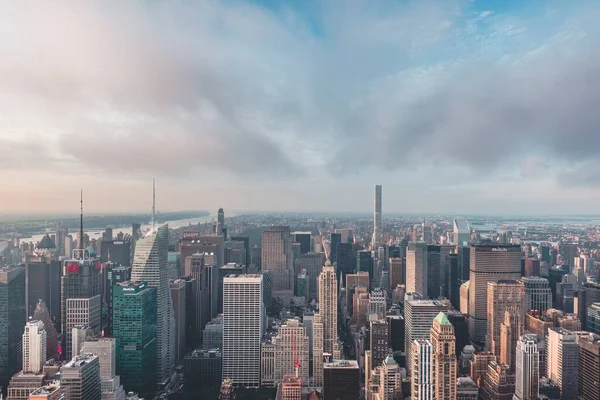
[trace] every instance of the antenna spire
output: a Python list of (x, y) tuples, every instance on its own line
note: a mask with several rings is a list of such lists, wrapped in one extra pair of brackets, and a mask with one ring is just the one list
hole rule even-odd
[(80, 232), (79, 249), (82, 250), (84, 249), (84, 241), (83, 220), (83, 189), (81, 189), (80, 196)]
[(153, 178), (153, 194), (152, 213), (152, 231), (156, 230), (155, 229), (156, 217), (156, 210), (155, 206), (156, 202), (155, 191), (155, 178)]

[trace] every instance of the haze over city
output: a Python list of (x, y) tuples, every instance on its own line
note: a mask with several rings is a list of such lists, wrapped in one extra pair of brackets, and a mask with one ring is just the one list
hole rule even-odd
[(0, 213), (76, 213), (79, 188), (84, 187), (89, 212), (116, 212), (149, 210), (151, 177), (157, 177), (159, 210), (213, 209), (284, 211), (369, 211), (371, 204), (370, 190), (375, 182), (386, 186), (385, 211), (414, 213), (567, 214), (596, 213), (600, 194), (600, 122), (596, 108), (599, 102), (600, 4), (595, 1), (272, 1), (176, 2), (0, 1), (0, 174)]

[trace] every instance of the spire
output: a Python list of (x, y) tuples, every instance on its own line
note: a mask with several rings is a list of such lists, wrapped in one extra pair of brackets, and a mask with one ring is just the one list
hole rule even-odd
[(79, 249), (82, 250), (84, 249), (84, 241), (83, 220), (83, 189), (81, 189), (80, 200), (80, 234)]
[(156, 210), (155, 209), (155, 178), (153, 178), (153, 195), (152, 214), (152, 231), (156, 230), (155, 229), (155, 221), (156, 223), (155, 214)]

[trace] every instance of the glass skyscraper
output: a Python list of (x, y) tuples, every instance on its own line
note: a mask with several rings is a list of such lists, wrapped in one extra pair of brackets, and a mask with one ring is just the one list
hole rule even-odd
[(22, 363), (22, 335), (26, 321), (25, 298), (25, 277), (24, 268), (20, 267), (5, 267), (0, 269), (0, 386), (7, 387), (12, 375), (21, 369)]

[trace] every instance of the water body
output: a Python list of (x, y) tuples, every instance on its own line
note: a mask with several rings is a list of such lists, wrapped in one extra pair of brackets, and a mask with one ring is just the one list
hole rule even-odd
[[(216, 215), (210, 215), (201, 217), (177, 220), (172, 220), (160, 223), (159, 225), (168, 224), (170, 228), (175, 229), (191, 225), (195, 225), (201, 223), (216, 221), (217, 217)], [(129, 226), (121, 226), (117, 227), (111, 226), (113, 229), (113, 235), (123, 232), (125, 234), (132, 234), (132, 228), (130, 224)], [(101, 238), (104, 230), (83, 230), (89, 236), (90, 240)], [(30, 237), (21, 239), (23, 240), (21, 241), (37, 243), (46, 235), (44, 234), (37, 234)], [(141, 224), (141, 231), (144, 232), (151, 228), (151, 224)], [(75, 238), (77, 234), (76, 230), (69, 233)], [(48, 231), (50, 235), (55, 233), (52, 231)], [(230, 217), (235, 215), (227, 215)]]

